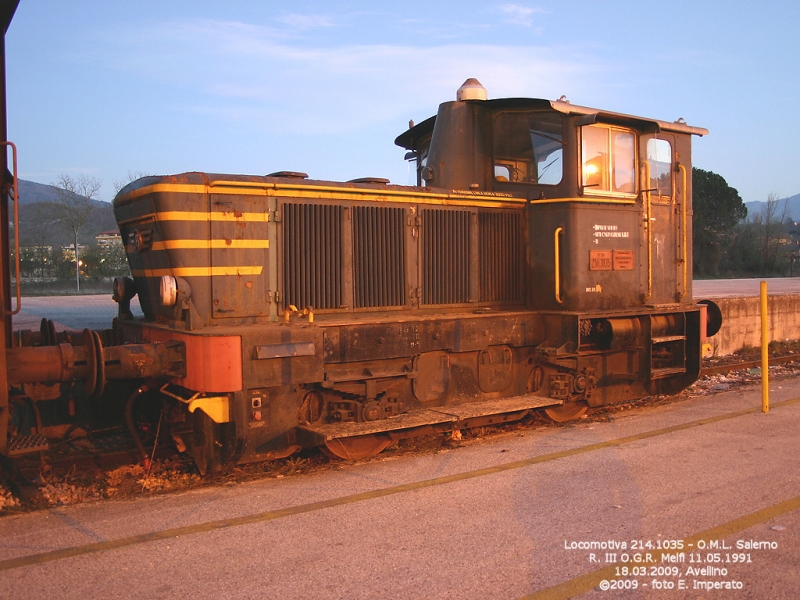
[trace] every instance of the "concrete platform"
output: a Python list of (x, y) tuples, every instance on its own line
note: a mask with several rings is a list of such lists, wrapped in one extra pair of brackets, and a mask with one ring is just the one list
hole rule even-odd
[(795, 278), (738, 279), (700, 280), (693, 280), (693, 294), (695, 299), (712, 298), (746, 297), (759, 296), (760, 292), (760, 281), (767, 281), (768, 295), (800, 295), (800, 277)]
[[(720, 308), (723, 318), (723, 325), (719, 333), (709, 340), (713, 355), (723, 355), (735, 352), (746, 346), (753, 347), (761, 347), (760, 279), (733, 279), (729, 280), (699, 280), (692, 283), (695, 300), (708, 299), (713, 300)], [(800, 340), (800, 278), (775, 278), (762, 280), (767, 282), (769, 337), (770, 341)]]
[[(718, 598), (792, 600), (797, 597), (797, 565), (800, 561), (800, 470), (796, 451), (800, 414), (800, 379), (772, 380), (772, 411), (762, 415), (758, 386), (625, 412), (606, 422), (583, 422), (508, 433), (435, 454), (382, 455), (373, 460), (296, 476), (132, 500), (81, 505), (0, 518), (0, 598), (167, 598), (396, 599), (467, 598), (474, 599), (561, 598)], [(731, 584), (741, 588), (710, 592), (696, 585)]]

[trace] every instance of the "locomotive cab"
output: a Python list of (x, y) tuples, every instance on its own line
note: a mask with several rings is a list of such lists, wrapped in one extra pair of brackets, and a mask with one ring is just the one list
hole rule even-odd
[[(395, 142), (411, 151), (407, 156), (416, 162), (418, 185), (458, 190), (465, 193), (506, 195), (526, 199), (530, 242), (528, 261), (533, 280), (539, 283), (528, 296), (528, 308), (558, 310), (615, 309), (691, 302), (691, 135), (706, 135), (708, 130), (688, 126), (681, 120), (671, 123), (572, 105), (567, 100), (506, 99), (486, 100), (484, 95), (471, 93), (470, 99), (440, 104), (437, 115), (406, 131)], [(481, 84), (470, 79), (464, 85), (472, 90)]]

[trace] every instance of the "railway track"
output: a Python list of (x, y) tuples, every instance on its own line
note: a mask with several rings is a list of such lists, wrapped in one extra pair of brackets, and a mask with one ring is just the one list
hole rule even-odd
[[(112, 480), (129, 480), (119, 487), (123, 494), (135, 494), (147, 491), (162, 491), (173, 487), (169, 479), (198, 482), (191, 460), (182, 461), (174, 447), (165, 438), (160, 440), (153, 455), (153, 471), (145, 470), (137, 461), (140, 456), (130, 435), (120, 427), (101, 431), (84, 431), (82, 435), (53, 440), (51, 446), (56, 451), (43, 461), (41, 457), (30, 456), (16, 464), (13, 473), (16, 480), (14, 491), (29, 508), (45, 507), (52, 498), (42, 498), (42, 489), (47, 489), (52, 497), (81, 499), (103, 497), (110, 476)], [(321, 468), (335, 460), (318, 452), (306, 451), (295, 457), (273, 461), (260, 466), (238, 467), (230, 472), (214, 476), (225, 480), (289, 474)], [(452, 438), (438, 435), (403, 441), (403, 452), (425, 452), (459, 444), (460, 436)], [(547, 424), (547, 419), (537, 414), (521, 422), (484, 428), (465, 434), (466, 437), (478, 437), (515, 428), (539, 427)], [(711, 376), (761, 367), (761, 360), (749, 360), (707, 366), (701, 370), (701, 376)], [(649, 405), (647, 398), (620, 406), (604, 406), (590, 409), (587, 416), (591, 418), (607, 418), (609, 413)], [(798, 353), (770, 357), (769, 365), (780, 365), (800, 361)], [(152, 438), (147, 443), (148, 452), (152, 451)], [(89, 489), (91, 493), (82, 493), (80, 489)], [(161, 481), (159, 485), (153, 485), (151, 481)], [(59, 487), (65, 490), (58, 496)], [(122, 476), (110, 475), (124, 472)]]
[[(760, 368), (762, 364), (762, 360), (754, 360), (728, 364), (723, 364), (705, 367), (701, 371), (701, 375), (710, 375), (753, 368)], [(794, 354), (790, 355), (769, 357), (769, 366), (800, 361), (800, 355)]]

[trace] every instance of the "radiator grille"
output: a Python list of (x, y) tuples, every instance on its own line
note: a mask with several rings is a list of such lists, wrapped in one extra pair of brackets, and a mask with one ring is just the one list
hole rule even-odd
[(353, 257), (355, 306), (358, 308), (400, 306), (405, 304), (405, 274), (404, 261), (405, 251), (404, 228), (404, 208), (372, 207), (358, 206), (353, 208)]
[(469, 212), (451, 210), (423, 209), (422, 214), (422, 304), (452, 304), (469, 302)]
[(523, 300), (523, 278), (522, 274), (523, 256), (523, 249), (521, 225), (521, 218), (519, 214), (492, 212), (480, 212), (479, 218), (480, 260), (480, 302), (515, 302)]
[(342, 239), (343, 207), (331, 205), (286, 203), (283, 207), (284, 219), (283, 251), (284, 255), (284, 305), (292, 304), (300, 308), (310, 306), (316, 309), (340, 308), (342, 304)]

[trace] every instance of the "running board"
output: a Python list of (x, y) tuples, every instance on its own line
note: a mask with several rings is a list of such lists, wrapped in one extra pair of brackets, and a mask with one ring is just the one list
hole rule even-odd
[(672, 368), (668, 368), (654, 369), (651, 372), (651, 379), (660, 379), (672, 376), (686, 373), (686, 369), (683, 367), (676, 367)]
[(503, 423), (520, 419), (531, 410), (537, 408), (562, 405), (564, 401), (534, 396), (518, 396), (509, 398), (469, 403), (451, 406), (421, 409), (376, 421), (336, 423), (298, 426), (297, 430), (299, 441), (307, 446), (315, 446), (336, 439), (383, 433), (387, 433), (395, 440), (431, 433), (451, 431), (458, 429), (465, 429), (478, 426)]
[(49, 450), (49, 444), (46, 437), (40, 434), (35, 434), (24, 436), (17, 436), (9, 438), (6, 457), (10, 458), (14, 458), (35, 452), (44, 451)]

